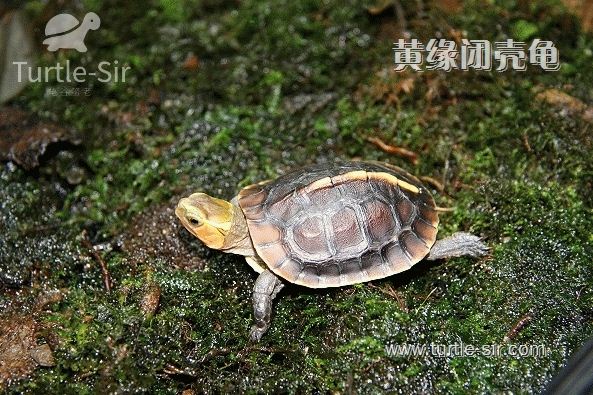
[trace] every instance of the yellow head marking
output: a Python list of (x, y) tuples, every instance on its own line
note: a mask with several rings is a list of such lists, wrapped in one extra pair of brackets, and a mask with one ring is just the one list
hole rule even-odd
[(234, 211), (232, 204), (224, 200), (211, 197), (203, 193), (195, 193), (186, 198), (182, 198), (179, 202), (175, 211), (176, 215), (187, 230), (202, 241), (210, 248), (219, 249), (223, 247), (226, 237), (232, 225)]

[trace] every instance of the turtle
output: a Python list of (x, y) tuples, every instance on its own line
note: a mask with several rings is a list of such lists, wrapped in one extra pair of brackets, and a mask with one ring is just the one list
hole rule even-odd
[(290, 172), (277, 178), (245, 187), (230, 201), (212, 197), (202, 192), (194, 193), (178, 202), (175, 213), (184, 227), (208, 247), (226, 252), (244, 256), (248, 264), (259, 274), (254, 284), (252, 298), (255, 323), (250, 330), (250, 341), (258, 342), (270, 326), (273, 300), (286, 282), (309, 288), (339, 287), (381, 279), (407, 270), (423, 259), (432, 260), (463, 256), (480, 257), (488, 253), (488, 248), (479, 237), (465, 232), (459, 232), (440, 240), (436, 239), (439, 222), (438, 211), (431, 193), (417, 178), (399, 167), (384, 162), (364, 161), (339, 161), (330, 163), (310, 165)]
[(48, 50), (53, 52), (59, 49), (75, 49), (80, 52), (86, 52), (87, 48), (84, 43), (84, 39), (89, 30), (97, 30), (100, 26), (100, 19), (98, 15), (92, 11), (86, 14), (81, 24), (74, 16), (67, 14), (59, 14), (50, 19), (46, 25), (45, 30), (45, 35), (49, 37), (43, 41), (43, 44), (48, 45)]

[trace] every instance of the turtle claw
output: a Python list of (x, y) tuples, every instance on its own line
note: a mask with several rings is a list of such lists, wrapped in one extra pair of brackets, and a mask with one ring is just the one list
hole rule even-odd
[(250, 342), (256, 343), (260, 341), (263, 334), (267, 331), (268, 327), (258, 327), (257, 325), (253, 325), (250, 332), (249, 338)]
[(478, 258), (489, 254), (490, 248), (484, 243), (480, 240), (477, 240), (472, 246), (468, 248), (468, 250), (467, 255), (468, 255), (474, 258)]

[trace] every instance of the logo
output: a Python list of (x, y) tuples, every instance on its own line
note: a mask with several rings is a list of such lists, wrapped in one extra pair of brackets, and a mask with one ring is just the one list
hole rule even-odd
[(84, 17), (81, 23), (73, 16), (69, 14), (59, 14), (50, 19), (46, 25), (45, 32), (46, 38), (42, 43), (48, 46), (48, 50), (53, 52), (59, 49), (75, 49), (80, 52), (86, 52), (87, 48), (83, 42), (89, 30), (97, 30), (100, 26), (101, 21), (98, 15), (93, 12), (89, 12)]
[[(121, 65), (117, 59), (109, 60), (102, 60), (89, 57), (84, 65), (76, 64), (80, 61), (68, 59), (58, 61), (53, 65), (35, 66), (30, 60), (14, 61), (12, 63), (14, 73), (18, 83), (46, 83), (53, 84), (46, 89), (46, 94), (52, 96), (71, 96), (90, 95), (92, 88), (79, 85), (91, 80), (102, 83), (126, 83), (127, 72), (132, 68), (126, 64)], [(88, 12), (80, 22), (74, 16), (64, 13), (55, 16), (48, 21), (45, 28), (45, 34), (47, 38), (43, 41), (49, 51), (55, 52), (60, 49), (74, 49), (82, 53), (88, 52), (84, 40), (89, 30), (97, 30), (101, 24), (99, 16), (93, 12)]]

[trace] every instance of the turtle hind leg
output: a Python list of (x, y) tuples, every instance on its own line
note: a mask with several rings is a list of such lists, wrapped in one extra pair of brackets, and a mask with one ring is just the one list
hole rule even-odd
[(458, 232), (450, 236), (441, 240), (437, 240), (431, 249), (426, 259), (429, 260), (435, 260), (453, 257), (467, 256), (476, 257), (480, 257), (486, 255), (490, 249), (481, 240), (478, 236), (463, 232)]
[(250, 334), (250, 340), (257, 343), (268, 329), (270, 325), (272, 309), (272, 304), (273, 300), (284, 285), (271, 271), (265, 270), (258, 276), (253, 289), (253, 295), (252, 297), (255, 321), (255, 325), (252, 326)]

